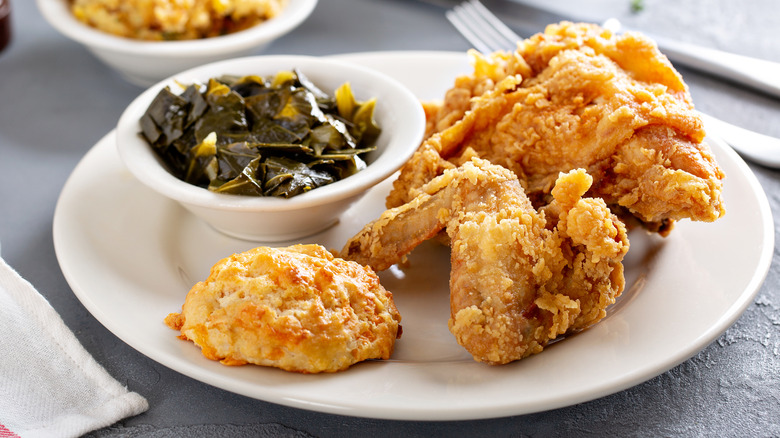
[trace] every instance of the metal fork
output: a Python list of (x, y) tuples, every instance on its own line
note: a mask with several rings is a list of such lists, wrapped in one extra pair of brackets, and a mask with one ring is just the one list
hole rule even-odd
[(479, 51), (483, 53), (489, 53), (502, 50), (511, 50), (522, 38), (508, 27), (482, 4), (477, 0), (470, 0), (462, 3), (445, 12), (445, 16), (462, 35)]
[[(512, 50), (522, 38), (513, 31), (477, 0), (468, 0), (445, 12), (446, 17), (461, 34), (480, 52), (487, 53), (503, 50)], [(728, 123), (711, 116), (699, 112), (707, 130), (716, 134), (729, 144), (743, 157), (762, 165), (775, 168), (780, 168), (780, 139), (747, 130)]]

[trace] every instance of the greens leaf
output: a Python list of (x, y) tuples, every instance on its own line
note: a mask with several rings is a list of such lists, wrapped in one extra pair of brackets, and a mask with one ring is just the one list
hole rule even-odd
[(216, 192), (250, 196), (275, 196), (288, 198), (347, 177), (365, 168), (367, 163), (360, 157), (375, 149), (373, 145), (381, 130), (374, 120), (375, 98), (363, 103), (356, 100), (348, 82), (340, 86), (333, 97), (324, 92), (298, 70), (278, 72), (273, 78), (265, 79), (256, 75), (241, 76), (227, 75), (210, 79), (206, 85), (190, 83), (179, 96), (166, 87), (160, 91), (139, 121), (142, 135), (174, 175), (185, 181)]

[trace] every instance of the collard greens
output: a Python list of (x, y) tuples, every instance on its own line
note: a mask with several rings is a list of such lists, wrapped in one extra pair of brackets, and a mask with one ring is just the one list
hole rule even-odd
[(366, 163), (360, 156), (374, 149), (374, 143), (381, 130), (373, 119), (375, 99), (364, 102), (357, 102), (348, 83), (342, 84), (332, 97), (315, 86), (298, 70), (280, 72), (270, 79), (253, 76), (211, 78), (206, 85), (191, 84), (180, 94), (174, 93), (167, 87), (160, 91), (140, 120), (141, 133), (173, 174), (184, 181), (217, 192), (241, 195), (291, 197), (349, 176), (365, 168)]

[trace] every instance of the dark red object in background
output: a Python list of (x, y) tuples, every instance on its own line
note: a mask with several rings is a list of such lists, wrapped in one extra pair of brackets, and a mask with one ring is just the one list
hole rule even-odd
[(7, 46), (10, 41), (11, 37), (10, 9), (9, 0), (0, 0), (0, 51), (4, 50)]

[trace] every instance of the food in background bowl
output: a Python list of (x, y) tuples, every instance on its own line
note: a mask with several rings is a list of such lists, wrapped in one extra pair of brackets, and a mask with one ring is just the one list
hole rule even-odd
[(120, 2), (113, 0), (70, 0), (71, 10), (77, 19), (95, 28), (108, 33), (129, 38), (154, 41), (195, 39), (218, 36), (249, 28), (276, 16), (280, 13), (288, 0), (199, 0), (177, 1), (153, 0), (124, 0)]
[(127, 80), (142, 87), (147, 87), (177, 73), (216, 61), (235, 58), (258, 53), (276, 39), (292, 31), (305, 21), (317, 5), (317, 0), (285, 0), (286, 4), (278, 15), (246, 29), (208, 38), (152, 41), (119, 36), (99, 30), (77, 19), (71, 11), (69, 0), (36, 0), (40, 12), (50, 25), (67, 37), (83, 45), (99, 59), (117, 71)]
[(321, 90), (300, 71), (282, 71), (265, 78), (255, 75), (210, 77), (208, 85), (190, 84), (178, 95), (168, 87), (162, 88), (140, 120), (142, 134), (173, 174), (183, 181), (220, 193), (255, 196), (275, 196), (288, 198), (345, 178), (364, 169), (367, 165), (361, 157), (375, 149), (373, 145), (381, 130), (372, 117), (376, 101), (356, 102), (349, 82), (337, 87), (334, 97)]

